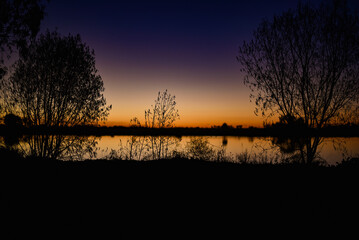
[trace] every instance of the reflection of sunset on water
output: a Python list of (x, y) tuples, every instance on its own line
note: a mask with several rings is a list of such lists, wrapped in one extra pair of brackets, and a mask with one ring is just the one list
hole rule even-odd
[[(254, 156), (261, 157), (265, 157), (265, 156), (274, 158), (283, 156), (278, 147), (273, 145), (271, 142), (271, 137), (241, 137), (227, 136), (227, 145), (225, 146), (226, 154), (233, 157), (239, 154), (247, 153), (255, 160)], [(347, 150), (346, 157), (359, 157), (359, 137), (352, 137), (350, 138), (328, 138), (324, 140), (323, 144), (319, 146), (320, 156), (322, 159), (326, 160), (328, 164), (332, 165), (343, 160), (343, 151)], [(106, 157), (112, 149), (115, 150), (119, 150), (124, 146), (130, 138), (130, 136), (103, 136), (98, 139), (97, 149), (98, 157)], [(202, 137), (208, 139), (210, 146), (215, 150), (219, 150), (222, 148), (223, 140), (223, 136), (214, 136), (210, 137)], [(173, 147), (173, 150), (184, 151), (187, 143), (190, 141), (191, 137), (187, 136), (183, 136), (177, 147)]]

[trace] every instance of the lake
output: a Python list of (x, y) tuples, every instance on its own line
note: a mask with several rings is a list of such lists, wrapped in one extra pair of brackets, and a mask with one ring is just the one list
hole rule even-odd
[[(233, 136), (184, 136), (180, 137), (162, 136), (125, 136), (121, 135), (111, 136), (74, 136), (70, 135), (50, 136), (39, 136), (35, 135), (22, 137), (19, 141), (12, 142), (10, 147), (21, 152), (26, 156), (33, 155), (47, 157), (54, 157), (64, 160), (107, 159), (150, 160), (161, 158), (181, 157), (185, 157), (209, 160), (217, 160), (235, 162), (247, 161), (268, 162), (280, 162), (298, 158), (299, 154), (303, 153), (303, 149), (310, 149), (310, 153), (312, 153), (316, 160), (325, 161), (328, 165), (333, 165), (349, 157), (359, 157), (359, 137), (342, 137), (322, 138), (316, 143), (314, 138), (305, 139), (289, 138), (259, 137)], [(0, 138), (0, 144), (9, 147), (4, 138)]]
[[(226, 155), (235, 158), (236, 155), (244, 154), (254, 157), (280, 158), (282, 156), (288, 156), (294, 153), (289, 152), (285, 152), (277, 145), (273, 143), (273, 137), (248, 137), (242, 136), (238, 137), (232, 136), (215, 136), (205, 137), (197, 136), (197, 138), (203, 138), (207, 140), (209, 147), (216, 151), (224, 150)], [(329, 164), (335, 164), (347, 157), (359, 157), (359, 137), (354, 137), (344, 138), (334, 137), (332, 138), (324, 138), (318, 149), (319, 157), (325, 160)], [(117, 153), (129, 150), (132, 136), (104, 136), (97, 138), (97, 147), (96, 148), (97, 158), (104, 158), (108, 157), (110, 153), (117, 152)], [(185, 151), (188, 144), (193, 137), (187, 136), (183, 136), (170, 146), (170, 150)]]

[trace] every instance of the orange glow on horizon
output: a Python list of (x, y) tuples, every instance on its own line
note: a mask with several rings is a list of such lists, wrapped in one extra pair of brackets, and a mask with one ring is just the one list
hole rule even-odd
[(244, 86), (240, 76), (235, 74), (226, 76), (227, 82), (218, 83), (217, 79), (221, 79), (221, 76), (210, 75), (198, 76), (188, 75), (190, 76), (173, 75), (153, 77), (147, 76), (142, 76), (142, 71), (135, 76), (125, 74), (125, 71), (110, 71), (102, 75), (105, 83), (105, 95), (108, 104), (112, 104), (112, 108), (109, 115), (107, 122), (101, 124), (105, 126), (129, 126), (130, 120), (136, 117), (143, 125), (145, 110), (151, 109), (159, 91), (163, 92), (166, 88), (170, 94), (176, 97), (176, 107), (179, 111), (180, 119), (176, 120), (174, 126), (177, 127), (197, 127), (208, 128), (214, 126), (220, 126), (225, 123), (234, 127), (240, 125), (244, 128), (252, 126), (259, 127), (263, 126), (263, 118), (254, 114), (255, 104), (249, 100), (250, 90)]
[[(174, 127), (181, 127), (188, 128), (186, 127), (193, 128), (197, 127), (204, 128), (209, 128), (213, 126), (220, 126), (224, 123), (235, 128), (239, 125), (240, 125), (244, 128), (253, 127), (262, 127), (263, 125), (263, 120), (262, 122), (258, 116), (257, 122), (256, 119), (251, 120), (249, 119), (238, 122), (239, 121), (218, 121), (208, 122), (202, 121), (204, 122), (192, 121), (183, 121), (179, 120), (175, 122)], [(110, 120), (112, 121), (101, 122), (100, 126), (104, 126), (111, 127), (118, 126), (129, 127), (130, 125), (128, 120), (128, 122), (119, 120), (118, 121), (114, 120)]]
[(130, 120), (137, 117), (143, 125), (145, 110), (151, 109), (157, 96), (158, 92), (162, 92), (167, 89), (170, 94), (176, 97), (176, 107), (179, 111), (180, 119), (175, 121), (175, 127), (201, 127), (206, 128), (214, 126), (220, 126), (225, 123), (234, 127), (241, 125), (245, 128), (250, 126), (257, 127), (263, 127), (263, 118), (254, 114), (255, 103), (251, 102), (249, 97), (250, 93), (250, 89), (243, 84), (243, 76), (240, 72), (236, 62), (230, 61), (228, 64), (233, 71), (220, 69), (215, 71), (207, 71), (207, 69), (199, 69), (191, 70), (179, 67), (167, 68), (164, 66), (150, 68), (146, 67), (136, 68), (120, 64), (112, 62), (108, 62), (104, 60), (99, 63), (102, 78), (105, 86), (105, 90), (104, 94), (108, 104), (113, 105), (106, 123), (101, 123), (106, 126), (129, 126)]

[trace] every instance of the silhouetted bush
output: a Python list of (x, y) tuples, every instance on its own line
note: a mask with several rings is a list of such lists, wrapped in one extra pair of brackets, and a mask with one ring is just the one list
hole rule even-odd
[(208, 138), (200, 137), (191, 137), (190, 141), (188, 142), (186, 146), (186, 150), (187, 156), (191, 159), (204, 160), (208, 160), (212, 159), (215, 154), (214, 150), (209, 144)]

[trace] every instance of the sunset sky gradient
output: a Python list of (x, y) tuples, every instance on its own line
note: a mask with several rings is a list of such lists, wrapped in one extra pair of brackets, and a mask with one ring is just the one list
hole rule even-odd
[[(108, 125), (128, 125), (131, 118), (136, 117), (143, 119), (145, 110), (153, 104), (158, 92), (167, 89), (177, 100), (180, 118), (175, 125), (181, 127), (209, 127), (213, 125), (220, 125), (225, 122), (230, 125), (262, 126), (263, 118), (254, 114), (254, 106), (249, 97), (250, 91), (243, 83), (243, 76), (236, 58), (239, 45), (245, 40), (249, 40), (251, 35), (263, 18), (269, 18), (297, 5), (297, 1), (267, 1), (263, 0), (239, 1), (119, 1), (102, 0), (98, 1), (70, 0), (51, 0), (46, 9), (47, 15), (42, 23), (41, 31), (57, 29), (62, 34), (80, 34), (83, 41), (95, 50), (97, 68), (104, 82), (107, 102), (113, 106), (108, 119)], [(354, 0), (348, 1), (350, 6), (357, 7), (358, 3)], [(319, 1), (312, 1), (315, 5)]]

